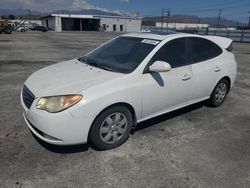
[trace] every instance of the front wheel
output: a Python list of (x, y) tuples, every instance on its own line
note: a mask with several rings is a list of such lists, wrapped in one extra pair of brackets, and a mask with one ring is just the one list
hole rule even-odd
[(125, 142), (128, 138), (132, 127), (132, 115), (130, 111), (126, 107), (122, 106), (114, 106), (102, 112), (96, 119), (93, 124), (89, 134), (89, 139), (90, 141), (96, 149), (101, 150), (106, 150), (114, 148), (119, 146)]
[(214, 107), (217, 107), (223, 104), (223, 103), (227, 96), (229, 89), (229, 84), (227, 80), (225, 79), (223, 79), (219, 81), (215, 87), (212, 93), (208, 102), (210, 103), (208, 104)]

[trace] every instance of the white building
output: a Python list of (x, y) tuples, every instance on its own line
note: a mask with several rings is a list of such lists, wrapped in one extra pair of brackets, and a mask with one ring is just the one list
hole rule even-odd
[(205, 29), (209, 27), (209, 24), (192, 23), (163, 23), (163, 27), (161, 22), (156, 22), (156, 27), (160, 27), (167, 28), (175, 30), (179, 30), (192, 29)]
[(17, 24), (28, 25), (42, 25), (42, 24), (41, 20), (36, 20), (22, 19), (17, 19), (13, 20), (8, 20), (9, 23)]
[(117, 16), (95, 15), (83, 15), (63, 14), (52, 14), (50, 15), (42, 18), (42, 25), (54, 31), (60, 32), (61, 31), (97, 31), (101, 30), (108, 31), (115, 31), (128, 32), (139, 31), (141, 28), (142, 19), (137, 17), (129, 17)]

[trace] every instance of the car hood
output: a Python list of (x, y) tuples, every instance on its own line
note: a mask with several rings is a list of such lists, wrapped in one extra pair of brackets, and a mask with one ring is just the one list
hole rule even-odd
[(120, 77), (125, 75), (121, 73), (112, 72), (91, 66), (85, 64), (81, 62), (76, 59), (73, 60), (67, 61), (46, 67), (34, 73), (26, 80), (25, 84), (31, 91), (36, 97), (48, 96), (59, 95), (72, 94), (76, 94), (81, 92), (89, 88), (113, 79)]

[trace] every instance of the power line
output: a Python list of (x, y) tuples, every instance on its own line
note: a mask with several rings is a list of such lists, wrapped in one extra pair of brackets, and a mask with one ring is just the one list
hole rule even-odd
[[(191, 11), (195, 9), (195, 10), (199, 9), (197, 10), (207, 9), (213, 7), (215, 11), (216, 10), (221, 7), (216, 7), (220, 5), (223, 6), (221, 5), (225, 6), (225, 3), (216, 3), (218, 4), (216, 4), (210, 5), (212, 4), (205, 6), (199, 6), (180, 9), (175, 9), (174, 8), (175, 12), (180, 12)], [(158, 13), (159, 9), (155, 9), (153, 10), (147, 10), (142, 12), (145, 13), (150, 13), (150, 14), (154, 13)], [(229, 2), (226, 3), (228, 5), (232, 5), (232, 3), (235, 4), (236, 2), (236, 6), (239, 2), (240, 4), (245, 2), (241, 2), (245, 0), (242, 0), (240, 3), (238, 0), (234, 1), (236, 0)]]
[[(177, 11), (178, 10), (176, 10), (171, 11), (175, 14), (181, 14), (196, 13), (212, 12), (217, 12), (219, 8), (220, 9), (221, 9), (220, 7), (218, 8), (212, 8), (192, 10), (193, 11), (189, 10), (185, 10), (185, 9)], [(244, 7), (248, 8), (246, 7), (250, 6), (250, 3), (245, 3), (247, 4), (240, 4), (232, 6), (232, 5), (223, 6), (223, 10), (238, 9)], [(153, 12), (150, 12), (150, 14), (146, 14), (145, 16), (156, 16), (155, 11), (151, 11)]]
[[(174, 10), (175, 13), (180, 13), (185, 12), (183, 13), (188, 12), (193, 12), (191, 13), (196, 12), (207, 12), (216, 11), (219, 9), (217, 8), (206, 8), (208, 9), (204, 9), (188, 10), (182, 10), (178, 11)], [(246, 3), (244, 4), (240, 4), (237, 6), (238, 5), (223, 6), (223, 10), (229, 9), (233, 9), (238, 8), (250, 6), (250, 3)]]
[(228, 17), (238, 15), (245, 15), (249, 13), (246, 11), (243, 12), (240, 12), (228, 14), (223, 15), (223, 17)]
[[(247, 11), (230, 14), (224, 15), (222, 17), (221, 12), (222, 14), (222, 9), (221, 7), (217, 8), (209, 8), (208, 9), (209, 6), (206, 8), (202, 7), (204, 8), (200, 7), (199, 10), (197, 6), (196, 9), (191, 11), (189, 8), (189, 10), (185, 9), (180, 10), (180, 8), (177, 12), (177, 10), (171, 11), (175, 14), (183, 14), (198, 13), (213, 12), (217, 12), (219, 8), (219, 13), (217, 23), (218, 27), (220, 24), (220, 22), (222, 18), (223, 17), (233, 16), (247, 14)], [(224, 2), (223, 7), (223, 11), (227, 12), (230, 10), (235, 10), (233, 11), (239, 10), (243, 8), (249, 8), (250, 4), (249, 2), (247, 3), (245, 2), (231, 1), (226, 4)], [(156, 10), (152, 10), (150, 11), (145, 11), (151, 13), (146, 15), (145, 16), (149, 17), (153, 17), (157, 16)], [(215, 7), (221, 4), (222, 3), (216, 3), (218, 4), (209, 5), (211, 7)], [(165, 11), (163, 12), (166, 12), (166, 8)], [(158, 9), (157, 13), (159, 11)], [(163, 16), (164, 18), (164, 15)]]
[[(222, 8), (220, 7), (215, 8), (211, 8), (205, 7), (207, 8), (198, 8), (197, 10), (197, 8), (193, 10), (177, 9), (173, 9), (173, 11), (172, 12), (176, 14), (181, 13), (192, 13), (209, 12), (217, 12), (219, 8), (220, 9)], [(241, 4), (237, 4), (233, 5), (229, 3), (228, 2), (226, 6), (224, 3), (223, 7), (223, 10), (233, 9), (244, 8), (248, 8), (249, 5), (250, 7), (250, 3), (239, 2), (237, 2)], [(143, 11), (146, 12), (151, 13), (146, 15), (148, 16), (155, 16), (154, 12), (155, 13), (156, 13), (160, 10), (153, 10), (149, 11)], [(245, 4), (242, 4), (243, 3)]]
[(241, 0), (241, 2), (238, 1), (240, 0), (233, 0), (235, 1), (226, 2), (222, 3), (222, 2), (214, 4), (206, 5), (202, 6), (190, 7), (182, 9), (174, 9), (177, 11), (182, 11), (189, 10), (191, 11), (197, 9), (202, 9), (213, 8), (217, 8), (217, 9), (222, 6), (224, 7), (226, 3), (226, 5), (231, 5), (235, 4), (237, 5), (238, 3), (242, 4), (240, 3), (244, 3), (244, 1), (250, 2), (247, 0)]

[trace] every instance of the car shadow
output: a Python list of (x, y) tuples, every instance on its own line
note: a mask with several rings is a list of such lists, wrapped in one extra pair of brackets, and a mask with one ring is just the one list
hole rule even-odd
[(67, 146), (63, 146), (50, 144), (45, 142), (40, 139), (35, 135), (31, 132), (36, 141), (43, 147), (48, 150), (55, 153), (67, 154), (68, 153), (76, 153), (88, 151), (88, 150), (90, 147), (90, 145), (88, 144), (71, 145)]
[[(166, 121), (173, 118), (190, 112), (198, 109), (204, 106), (204, 102), (200, 102), (200, 103), (195, 104), (176, 110), (159, 116), (142, 122), (137, 125), (131, 132), (131, 134), (133, 134), (138, 131), (148, 128), (164, 121)], [(97, 151), (100, 151), (88, 143), (86, 144), (77, 145), (63, 146), (53, 145), (45, 142), (40, 139), (35, 135), (31, 132), (36, 141), (43, 147), (48, 150), (52, 152), (64, 154), (70, 153), (74, 153), (85, 152), (89, 150), (89, 148), (91, 148)]]
[(202, 108), (205, 104), (204, 102), (200, 102), (177, 110), (164, 114), (148, 120), (146, 120), (137, 124), (137, 126), (131, 131), (131, 135), (132, 134), (138, 131), (148, 128), (164, 121), (166, 121), (173, 118), (177, 117), (177, 116), (185, 114), (198, 109)]

